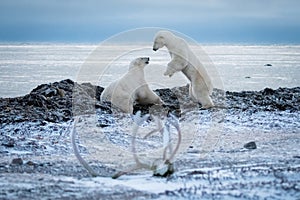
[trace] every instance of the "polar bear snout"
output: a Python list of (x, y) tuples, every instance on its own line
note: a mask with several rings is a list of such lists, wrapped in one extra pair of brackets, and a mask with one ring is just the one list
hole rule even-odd
[(145, 64), (149, 64), (150, 58), (148, 57), (143, 57), (141, 58)]
[(148, 63), (149, 65), (149, 62), (150, 58), (148, 57), (141, 57), (134, 59), (130, 64), (129, 69), (136, 69), (141, 68), (139, 69), (144, 69), (144, 68)]
[(156, 41), (155, 41), (153, 45), (153, 51), (157, 51), (159, 48)]
[(160, 43), (154, 42), (153, 47), (153, 51), (157, 51), (158, 49), (162, 48), (161, 45), (158, 44)]
[(164, 41), (163, 43), (162, 38), (158, 37), (160, 38), (156, 38), (153, 44), (153, 51), (156, 51), (164, 46)]

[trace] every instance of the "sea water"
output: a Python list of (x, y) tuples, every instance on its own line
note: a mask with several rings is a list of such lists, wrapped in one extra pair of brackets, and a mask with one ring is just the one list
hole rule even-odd
[[(153, 89), (164, 87), (172, 87), (185, 85), (187, 82), (186, 78), (180, 73), (175, 74), (172, 78), (163, 76), (164, 69), (171, 58), (165, 48), (155, 52), (152, 51), (151, 44), (131, 45), (120, 44), (120, 45), (103, 46), (95, 44), (56, 44), (52, 43), (48, 44), (43, 43), (27, 44), (7, 44), (0, 44), (0, 97), (10, 97), (21, 96), (27, 94), (39, 84), (54, 82), (69, 78), (75, 81), (84, 82), (91, 82), (106, 87), (109, 83), (122, 76), (128, 69), (129, 63), (135, 58), (141, 56), (150, 56), (150, 63), (145, 70), (146, 79), (150, 82)], [(210, 64), (204, 65), (213, 78), (214, 85), (219, 88), (232, 91), (253, 90), (259, 90), (269, 87), (275, 89), (279, 87), (293, 87), (300, 86), (300, 45), (200, 45), (190, 47), (202, 62)], [(93, 62), (93, 68), (89, 68), (87, 63)]]

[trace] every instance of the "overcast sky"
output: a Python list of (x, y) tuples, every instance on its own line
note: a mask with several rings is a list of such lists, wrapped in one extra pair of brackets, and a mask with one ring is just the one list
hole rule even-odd
[(300, 0), (148, 0), (45, 0), (0, 0), (0, 41), (7, 41), (28, 42), (32, 41), (53, 42), (100, 42), (113, 35), (130, 29), (146, 27), (160, 27), (175, 30), (183, 33), (202, 43), (293, 43), (300, 44)]

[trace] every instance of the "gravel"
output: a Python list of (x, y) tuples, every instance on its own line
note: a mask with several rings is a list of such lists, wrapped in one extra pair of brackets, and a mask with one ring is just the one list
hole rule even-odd
[[(139, 110), (143, 113), (171, 113), (179, 118), (184, 138), (190, 138), (174, 162), (175, 173), (166, 178), (155, 177), (149, 170), (134, 171), (116, 180), (110, 178), (121, 168), (126, 166), (123, 161), (115, 162), (110, 161), (115, 156), (104, 151), (99, 153), (101, 148), (106, 150), (110, 147), (130, 148), (131, 136), (125, 131), (130, 130), (131, 116), (123, 116), (107, 102), (100, 103), (99, 99), (103, 88), (89, 83), (80, 84), (68, 79), (58, 82), (40, 85), (25, 96), (14, 98), (0, 98), (0, 199), (163, 199), (300, 199), (300, 152), (299, 148), (300, 138), (300, 87), (271, 89), (267, 88), (261, 91), (250, 91), (234, 92), (215, 89), (212, 96), (217, 108), (201, 110), (201, 105), (192, 103), (188, 96), (188, 86), (154, 90), (166, 104), (160, 107), (153, 106), (135, 105), (134, 112)], [(74, 116), (96, 116), (93, 126), (85, 125), (88, 121), (82, 120), (83, 127), (76, 141), (81, 153), (95, 171), (99, 173), (100, 177), (93, 177), (80, 165), (73, 153), (70, 136)], [(158, 147), (159, 136), (152, 136), (150, 142), (138, 141), (144, 149)], [(95, 138), (94, 145), (88, 144), (88, 137)], [(129, 164), (134, 162), (130, 154), (127, 159)], [(102, 142), (101, 138), (108, 138), (109, 143)], [(95, 129), (101, 129), (103, 133), (96, 132)], [(100, 156), (95, 156), (98, 152)]]

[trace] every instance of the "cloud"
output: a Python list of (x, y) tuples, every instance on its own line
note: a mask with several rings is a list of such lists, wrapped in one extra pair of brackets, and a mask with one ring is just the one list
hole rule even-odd
[[(150, 1), (130, 0), (111, 0), (107, 1), (89, 0), (82, 1), (78, 0), (1, 0), (0, 5), (0, 21), (1, 25), (0, 40), (14, 40), (27, 38), (32, 41), (36, 38), (42, 38), (46, 40), (50, 38), (57, 38), (60, 40), (68, 39), (68, 35), (79, 40), (85, 38), (92, 39), (99, 38), (104, 39), (110, 35), (128, 29), (140, 27), (159, 26), (174, 29), (183, 32), (188, 35), (195, 35), (201, 32), (207, 32), (208, 37), (215, 35), (216, 39), (220, 39), (223, 36), (215, 31), (223, 31), (226, 39), (230, 34), (239, 32), (244, 34), (246, 39), (248, 33), (254, 32), (258, 41), (266, 39), (263, 33), (271, 28), (274, 33), (282, 34), (281, 29), (285, 29), (291, 35), (295, 34), (300, 27), (300, 13), (297, 11), (300, 6), (300, 1), (294, 0), (254, 0), (250, 1), (230, 0), (210, 0), (204, 1), (190, 0), (186, 1), (176, 0), (154, 0)], [(22, 32), (27, 33), (25, 38)]]

